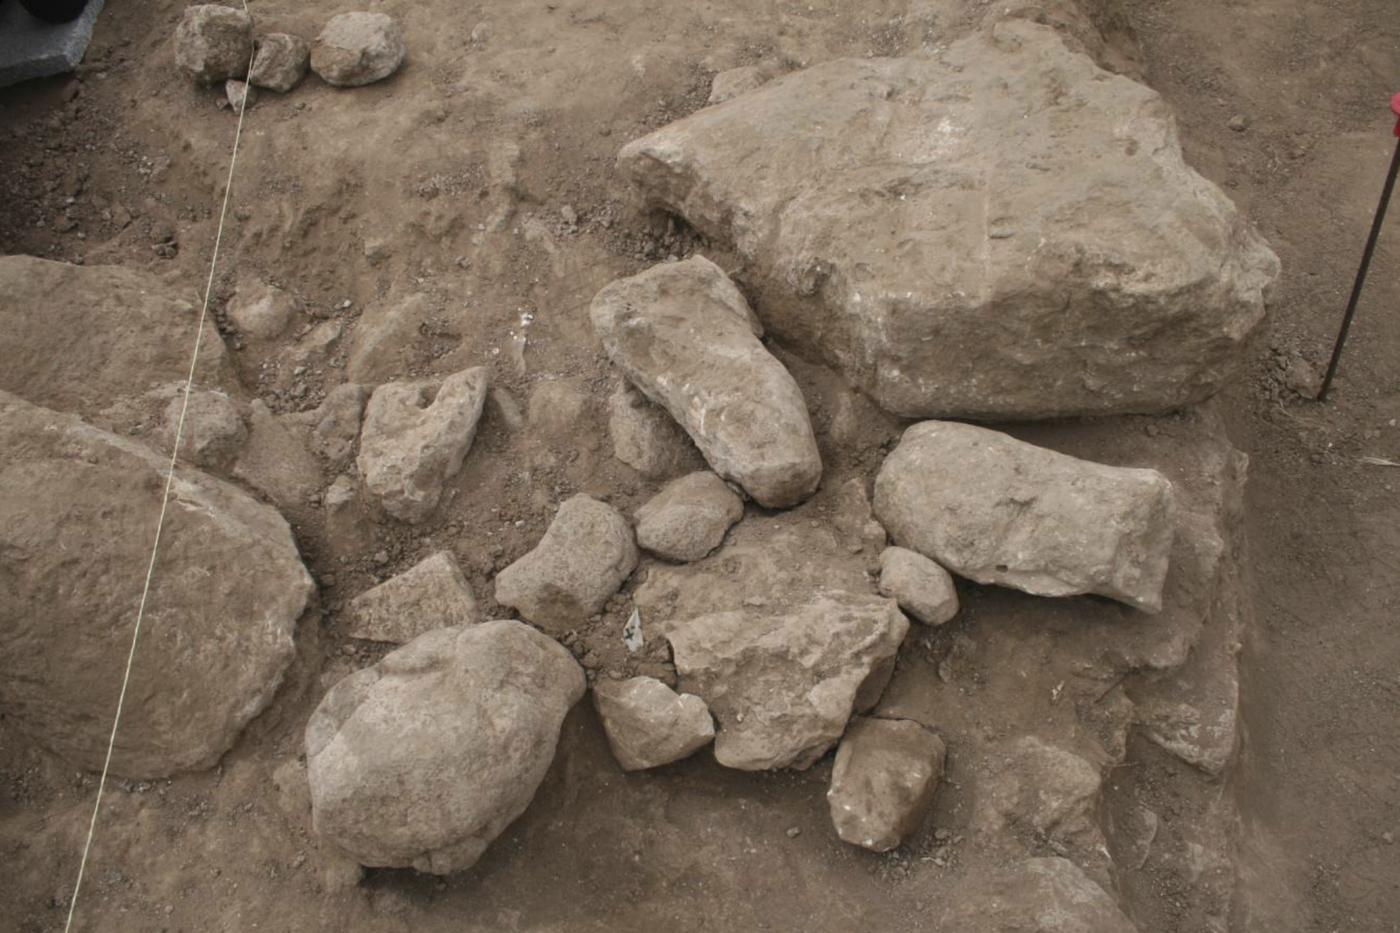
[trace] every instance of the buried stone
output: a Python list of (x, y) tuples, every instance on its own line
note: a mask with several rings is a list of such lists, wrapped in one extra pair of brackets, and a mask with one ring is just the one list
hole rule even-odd
[(1171, 113), (1155, 91), (1102, 69), (1048, 27), (1017, 20), (920, 57), (837, 60), (793, 73), (657, 130), (621, 149), (617, 166), (652, 203), (680, 215), (705, 236), (731, 246), (746, 262), (761, 318), (772, 334), (800, 351), (824, 358), (891, 413), (908, 417), (1039, 418), (1074, 414), (1163, 411), (1210, 397), (1236, 369), (1243, 343), (1264, 317), (1264, 296), (1278, 273), (1278, 260), (1223, 193), (1184, 163)]
[(1028, 444), (995, 431), (959, 423), (930, 421), (911, 426), (881, 467), (875, 483), (874, 508), (879, 519), (898, 545), (925, 555), (956, 574), (981, 583), (1000, 584), (1047, 597), (1091, 593), (1108, 596), (1150, 613), (1159, 612), (1175, 527), (1172, 483), (1155, 470), (1114, 467), (1082, 460)]
[(678, 694), (656, 678), (640, 676), (621, 681), (599, 680), (593, 687), (594, 703), (614, 755), (624, 770), (631, 771), (658, 767), (687, 757), (713, 740), (715, 734), (713, 721), (707, 706), (701, 698), (688, 694)]
[(916, 721), (863, 717), (854, 719), (838, 747), (827, 797), (832, 822), (843, 841), (879, 852), (891, 851), (920, 826), (933, 800), (943, 773), (945, 749), (942, 739)]

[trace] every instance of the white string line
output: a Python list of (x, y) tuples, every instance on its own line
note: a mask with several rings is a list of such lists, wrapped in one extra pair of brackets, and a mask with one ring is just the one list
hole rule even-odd
[[(167, 512), (201, 344), (205, 326), (231, 191), (244, 117), (252, 87), (245, 84), (245, 94), (240, 108), (226, 184), (204, 297), (175, 433), (160, 510), (112, 725), (93, 809), (65, 925), (65, 933), (71, 930), (80, 891), (94, 836), (128, 688), (158, 555), (161, 536)], [(253, 56), (250, 52), (249, 69), (251, 73)], [(247, 2), (243, 0), (243, 11), (247, 14)]]

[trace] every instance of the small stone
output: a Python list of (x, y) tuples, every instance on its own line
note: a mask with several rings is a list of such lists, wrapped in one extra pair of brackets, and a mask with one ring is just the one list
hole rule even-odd
[(200, 4), (186, 8), (175, 33), (175, 63), (191, 77), (204, 84), (214, 84), (232, 78), (246, 77), (253, 49), (251, 17), (243, 11), (216, 4)]
[(243, 81), (231, 79), (225, 82), (225, 95), (231, 109), (236, 113), (240, 112), (256, 103), (257, 95), (256, 89)]
[(397, 644), (403, 644), (432, 629), (453, 625), (476, 623), (479, 619), (479, 610), (474, 596), (455, 559), (449, 551), (439, 551), (402, 573), (355, 597), (349, 604), (350, 623), (347, 632), (354, 638)]
[(261, 399), (251, 402), (249, 417), (249, 438), (240, 451), (232, 475), (262, 493), (284, 510), (296, 508), (311, 499), (322, 486), (321, 467), (306, 445), (304, 431), (298, 430), (294, 416), (277, 416)]
[(786, 831), (787, 838), (797, 838), (801, 833), (801, 828), (796, 826), (791, 826)]
[(248, 282), (240, 285), (227, 310), (228, 319), (244, 336), (258, 340), (271, 340), (281, 335), (287, 328), (295, 312), (295, 304), (291, 296), (278, 287), (260, 282)]
[(733, 68), (717, 73), (712, 80), (711, 89), (707, 103), (713, 105), (732, 99), (757, 88), (768, 82), (774, 75), (773, 69), (762, 65), (753, 65)]
[(631, 771), (658, 767), (687, 757), (713, 740), (714, 726), (708, 708), (702, 699), (693, 695), (677, 693), (655, 678), (642, 676), (620, 681), (601, 679), (595, 683), (593, 690), (595, 705), (614, 755), (624, 770)]
[(614, 446), (614, 456), (649, 479), (664, 479), (675, 475), (690, 465), (700, 465), (701, 458), (684, 431), (664, 408), (652, 402), (628, 383), (622, 382), (608, 399), (609, 430)]
[(282, 93), (292, 90), (306, 75), (309, 63), (309, 44), (303, 39), (294, 35), (283, 33), (272, 33), (259, 37), (256, 41), (256, 50), (248, 78), (249, 83), (258, 87)]
[(346, 357), (346, 374), (351, 380), (364, 383), (376, 383), (396, 379), (407, 367), (406, 352), (411, 350), (422, 333), (431, 326), (434, 312), (428, 296), (421, 293), (413, 293), (394, 303), (373, 302), (364, 308), (352, 332)]
[(406, 48), (401, 30), (396, 20), (387, 14), (367, 12), (349, 12), (332, 17), (316, 40), (310, 54), (310, 66), (326, 83), (342, 87), (360, 86), (382, 80), (396, 72), (406, 58)]
[(1230, 118), (1227, 125), (1229, 129), (1235, 132), (1243, 132), (1249, 127), (1249, 120), (1243, 115), (1238, 114)]
[(941, 738), (915, 721), (857, 717), (852, 721), (836, 753), (827, 799), (833, 823), (841, 840), (881, 853), (895, 848), (921, 825), (936, 793), (943, 772), (945, 749)]
[(689, 562), (703, 558), (721, 544), (728, 529), (743, 517), (743, 502), (714, 472), (702, 471), (672, 481), (637, 511), (637, 543), (644, 549), (663, 558), (678, 562)]
[(310, 436), (310, 446), (313, 452), (324, 458), (333, 469), (342, 469), (349, 465), (359, 433), (369, 390), (364, 386), (353, 383), (344, 383), (331, 390), (312, 414), (315, 419)]
[(1110, 597), (1149, 613), (1159, 612), (1175, 526), (1172, 482), (1156, 470), (1115, 467), (1082, 460), (1019, 441), (999, 432), (955, 422), (927, 421), (910, 427), (881, 467), (875, 483), (874, 511), (898, 545), (920, 552), (952, 572), (977, 582), (1008, 586), (1046, 597), (1092, 593)]
[(453, 374), (444, 379), (389, 383), (378, 387), (371, 396), (365, 414), (357, 462), (366, 487), (387, 513), (403, 521), (417, 524), (430, 517), (442, 497), (448, 481), (456, 476), (472, 444), (488, 390), (488, 374), (482, 366)]
[(581, 493), (564, 502), (537, 547), (496, 575), (494, 596), (499, 604), (514, 608), (526, 619), (553, 632), (577, 628), (588, 618), (600, 612), (637, 565), (638, 555), (631, 527), (617, 509)]
[(974, 821), (981, 831), (995, 833), (1018, 827), (1027, 829), (1060, 846), (1094, 853), (1104, 840), (1095, 818), (1101, 784), (1101, 774), (1088, 760), (1072, 752), (1048, 743), (1031, 734), (1012, 740), (1006, 745), (1004, 755), (994, 759), (978, 797)]
[(879, 589), (882, 594), (894, 598), (903, 610), (917, 620), (929, 625), (941, 625), (952, 619), (958, 612), (959, 606), (955, 585), (950, 574), (935, 562), (914, 551), (898, 547), (890, 547), (881, 552)]
[(306, 725), (306, 748), (314, 830), (366, 866), (409, 867), (444, 875), (473, 866), (492, 840), (525, 810), (553, 760), (563, 717), (585, 692), (585, 675), (566, 649), (539, 632), (517, 621), (493, 621), (432, 630), (385, 656), (379, 663), (343, 678), (326, 694)]

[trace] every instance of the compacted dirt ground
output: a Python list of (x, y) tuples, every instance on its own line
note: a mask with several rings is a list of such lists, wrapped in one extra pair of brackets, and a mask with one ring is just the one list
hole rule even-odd
[[(643, 776), (620, 776), (585, 703), (566, 720), (559, 759), (532, 806), (471, 871), (444, 879), (397, 872), (355, 873), (318, 853), (294, 763), (311, 696), (376, 656), (342, 635), (342, 602), (437, 546), (452, 546), (476, 589), (540, 538), (552, 503), (579, 489), (600, 490), (629, 511), (648, 491), (612, 459), (606, 429), (607, 370), (587, 322), (586, 303), (610, 279), (695, 247), (691, 232), (639, 210), (611, 166), (620, 144), (703, 105), (713, 72), (742, 64), (912, 52), (956, 26), (899, 2), (420, 2), (377, 3), (404, 23), (411, 60), (389, 83), (340, 92), (311, 79), (287, 96), (265, 95), (248, 116), (215, 312), (245, 277), (262, 277), (294, 292), (312, 324), (354, 321), (381, 296), (421, 292), (433, 311), (397, 355), (398, 373), (442, 372), (485, 361), (524, 410), (536, 396), (545, 438), (513, 443), (510, 411), (490, 407), (455, 501), (423, 532), (376, 529), (367, 540), (331, 541), (315, 508), (286, 510), (321, 589), (324, 615), (286, 689), (216, 771), (150, 784), (117, 783), (103, 811), (85, 890), (84, 928), (132, 930), (481, 929), (926, 929), (937, 899), (954, 895), (930, 867), (959, 842), (880, 857), (844, 846), (828, 830), (822, 773), (736, 774), (699, 758)], [(1341, 378), (1326, 406), (1305, 399), (1341, 312), (1393, 142), (1385, 102), (1400, 85), (1400, 20), (1389, 0), (1102, 0), (1093, 6), (1118, 66), (1160, 90), (1177, 112), (1188, 160), (1252, 217), (1284, 263), (1270, 322), (1222, 407), (1235, 445), (1250, 455), (1247, 516), (1249, 587), (1257, 609), (1241, 660), (1244, 745), (1227, 787), (1243, 816), (1233, 926), (1246, 930), (1386, 931), (1400, 927), (1400, 499), (1400, 314), (1400, 229), (1383, 241)], [(145, 268), (197, 292), (204, 282), (234, 118), (175, 74), (169, 42), (182, 2), (110, 0), (80, 74), (0, 91), (0, 252)], [(0, 724), (0, 929), (61, 929), (96, 783)], [(271, 349), (232, 343), (242, 381), (277, 412), (310, 407), (329, 386), (325, 369)], [(1149, 876), (1134, 893), (1142, 930), (1192, 930), (1190, 878)], [(872, 415), (829, 451), (825, 489), (876, 464), (893, 425)], [(313, 36), (337, 5), (264, 0), (249, 5), (259, 25)], [(938, 822), (958, 826), (955, 788), (939, 807)], [(792, 363), (810, 400), (821, 378)], [(582, 649), (618, 653), (614, 638)]]

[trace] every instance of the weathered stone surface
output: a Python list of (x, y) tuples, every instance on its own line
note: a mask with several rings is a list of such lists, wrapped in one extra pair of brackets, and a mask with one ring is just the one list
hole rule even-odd
[(430, 327), (433, 315), (433, 307), (427, 295), (415, 292), (394, 303), (372, 303), (363, 310), (350, 336), (346, 360), (346, 375), (351, 380), (366, 383), (378, 383), (399, 378), (408, 368), (411, 362), (405, 355), (406, 348), (411, 348), (420, 332)]
[(1009, 742), (1003, 753), (989, 758), (978, 797), (975, 822), (979, 829), (992, 833), (1007, 831), (1027, 833), (1034, 838), (1051, 840), (1063, 849), (1075, 849), (1082, 853), (1102, 851), (1103, 838), (1094, 816), (1100, 792), (1101, 776), (1097, 768), (1081, 756), (1050, 744), (1035, 736), (1026, 735)]
[(767, 65), (748, 65), (725, 70), (716, 74), (712, 80), (710, 92), (707, 103), (713, 105), (732, 99), (760, 87), (775, 76), (777, 70)]
[(1114, 467), (1081, 460), (1021, 442), (999, 432), (960, 423), (929, 421), (911, 426), (883, 464), (875, 482), (875, 513), (898, 545), (923, 553), (956, 574), (979, 582), (1005, 585), (1047, 597), (1097, 593), (1153, 613), (1159, 611), (1175, 528), (1172, 483), (1155, 470)]
[(563, 502), (539, 545), (496, 575), (494, 596), (499, 604), (517, 609), (524, 618), (546, 629), (561, 631), (574, 628), (599, 611), (635, 568), (639, 557), (631, 528), (626, 519), (611, 506), (580, 493)]
[[(0, 703), (10, 721), (44, 745), (85, 769), (102, 767), (164, 487), (168, 458), (139, 443), (101, 431), (70, 415), (52, 412), (0, 391), (0, 633)], [(133, 778), (153, 778), (212, 765), (233, 744), (243, 727), (269, 703), (294, 656), (293, 632), (314, 589), (283, 518), (237, 488), (194, 470), (178, 470), (163, 531), (159, 568), (149, 598), (112, 763), (114, 773)]]
[(666, 623), (663, 630), (672, 647), (681, 690), (704, 698), (719, 724), (714, 756), (722, 765), (745, 770), (809, 767), (839, 739), (852, 713), (868, 710), (878, 699), (893, 670), (895, 656), (909, 625), (892, 600), (852, 593), (817, 592), (809, 603), (773, 613), (755, 609), (721, 612)]
[(836, 753), (827, 799), (833, 823), (841, 840), (881, 853), (895, 848), (920, 826), (935, 796), (943, 772), (945, 748), (941, 738), (914, 721), (857, 717), (853, 719)]
[[(184, 383), (189, 370), (201, 310), (186, 295), (148, 274), (111, 266), (81, 266), (20, 256), (0, 257), (0, 346), (5, 347), (5, 363), (0, 368), (0, 390), (12, 392), (33, 403), (75, 413), (99, 427), (117, 428), (104, 414), (116, 399), (144, 394), (157, 387)], [(195, 384), (219, 389), (236, 398), (240, 391), (223, 342), (213, 326), (204, 328)]]
[(1242, 343), (1263, 319), (1264, 294), (1278, 273), (1277, 259), (1221, 192), (1184, 164), (1170, 110), (1153, 90), (1100, 69), (1048, 27), (1012, 20), (923, 57), (838, 60), (782, 77), (738, 98), (697, 112), (624, 147), (618, 166), (653, 202), (681, 215), (708, 237), (731, 244), (748, 263), (764, 322), (774, 336), (832, 363), (891, 412), (904, 416), (1035, 418), (1081, 413), (1162, 411), (1200, 400), (1214, 393), (1236, 368)]
[(702, 462), (700, 455), (684, 431), (664, 408), (652, 402), (628, 383), (622, 382), (608, 399), (609, 429), (616, 458), (650, 479), (661, 479), (674, 476)]
[(488, 389), (488, 373), (479, 367), (452, 374), (444, 379), (391, 383), (379, 386), (371, 396), (365, 413), (357, 462), (367, 489), (389, 515), (414, 524), (428, 519), (438, 505), (448, 481), (456, 475), (474, 439)]
[(177, 66), (194, 79), (205, 84), (213, 84), (232, 78), (242, 78), (247, 75), (253, 48), (251, 17), (242, 10), (217, 4), (200, 4), (187, 7), (175, 32), (175, 58)]
[(262, 282), (251, 281), (241, 283), (235, 296), (230, 302), (227, 309), (228, 319), (241, 334), (253, 340), (273, 340), (284, 333), (296, 312), (295, 304), (291, 296), (281, 289)]
[(936, 563), (919, 553), (900, 547), (885, 548), (880, 557), (879, 592), (896, 600), (901, 609), (917, 620), (929, 625), (942, 625), (956, 616), (959, 607), (956, 589), (951, 575)]
[[(223, 391), (191, 390), (187, 407), (183, 391), (168, 403), (163, 414), (164, 450), (168, 452), (178, 430), (181, 434), (181, 458), (203, 467), (216, 467), (226, 464), (241, 448), (248, 438), (247, 428), (234, 402)], [(184, 415), (183, 430), (179, 428), (183, 411)]]
[(256, 50), (248, 77), (249, 83), (258, 87), (282, 93), (292, 90), (305, 76), (308, 68), (310, 51), (308, 43), (301, 37), (285, 33), (271, 33), (256, 38)]
[(259, 398), (251, 403), (249, 421), (250, 433), (238, 456), (232, 472), (234, 477), (266, 496), (282, 510), (306, 506), (322, 486), (321, 467), (307, 446), (304, 434), (290, 417), (275, 415)]
[(230, 108), (236, 113), (255, 105), (257, 98), (257, 89), (246, 82), (234, 79), (230, 79), (224, 83), (225, 98)]
[(707, 470), (687, 475), (668, 484), (655, 496), (646, 502), (637, 512), (637, 543), (644, 549), (663, 558), (680, 562), (694, 561), (704, 557), (721, 544), (728, 529), (743, 517), (743, 502), (719, 477)]
[(315, 831), (368, 866), (408, 866), (441, 875), (471, 867), (497, 835), (526, 809), (552, 761), (563, 717), (585, 691), (583, 671), (563, 647), (523, 623), (508, 620), (436, 629), (395, 650), (377, 664), (344, 678), (325, 695), (306, 727), (306, 747)]
[(643, 676), (621, 681), (601, 679), (593, 687), (594, 702), (613, 753), (624, 770), (641, 770), (661, 766), (687, 757), (712, 741), (715, 733), (712, 718), (704, 701), (697, 696), (677, 693), (656, 678)]
[(348, 466), (353, 456), (355, 444), (358, 438), (369, 392), (365, 386), (352, 383), (344, 383), (332, 389), (319, 406), (310, 413), (310, 448), (336, 470)]
[(851, 477), (837, 490), (832, 517), (832, 523), (843, 541), (852, 553), (864, 553), (875, 560), (884, 549), (887, 541), (886, 531), (874, 518), (864, 479), (860, 477)]
[(356, 596), (350, 603), (348, 633), (355, 638), (402, 644), (436, 628), (478, 622), (479, 610), (475, 598), (454, 557), (447, 551), (439, 551), (400, 574)]
[(332, 17), (317, 38), (310, 54), (310, 67), (327, 83), (340, 87), (360, 86), (384, 79), (398, 70), (406, 56), (406, 48), (401, 30), (396, 20), (387, 14), (367, 12), (349, 12)]
[(760, 341), (761, 328), (741, 293), (717, 266), (698, 254), (683, 262), (665, 263), (608, 285), (594, 298), (590, 312), (594, 327), (610, 358), (649, 399), (663, 406), (687, 432), (717, 474), (738, 484), (761, 505), (776, 508), (794, 505), (813, 493), (821, 478), (821, 463), (804, 398), (790, 374)]
[(1137, 929), (1108, 894), (1069, 860), (1061, 858), (1033, 858), (1024, 861), (1015, 867), (977, 876), (954, 897), (947, 898), (935, 925), (935, 929), (971, 933), (1134, 933)]

